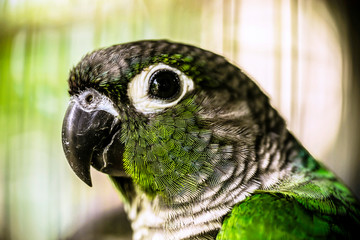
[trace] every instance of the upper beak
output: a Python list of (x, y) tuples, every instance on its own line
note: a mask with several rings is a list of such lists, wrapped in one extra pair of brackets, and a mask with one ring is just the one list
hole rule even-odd
[(90, 165), (103, 172), (117, 176), (125, 174), (122, 163), (122, 158), (123, 148), (120, 140), (120, 122), (118, 116), (114, 115), (115, 108), (112, 104), (109, 112), (109, 101), (106, 101), (107, 107), (102, 106), (104, 98), (98, 98), (94, 97), (95, 101), (100, 101), (93, 106), (88, 108), (81, 101), (81, 96), (72, 98), (67, 109), (63, 122), (62, 131), (62, 144), (65, 155), (71, 167), (78, 177), (88, 185), (92, 186), (90, 171)]

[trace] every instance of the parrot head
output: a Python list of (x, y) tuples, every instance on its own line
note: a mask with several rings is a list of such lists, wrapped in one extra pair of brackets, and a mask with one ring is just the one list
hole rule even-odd
[(255, 176), (264, 164), (256, 160), (260, 145), (264, 145), (265, 137), (269, 131), (279, 134), (284, 130), (284, 122), (269, 105), (268, 99), (255, 84), (238, 68), (221, 56), (193, 46), (165, 41), (140, 41), (113, 46), (95, 51), (85, 56), (70, 72), (69, 83), (70, 102), (64, 118), (62, 132), (62, 143), (66, 158), (76, 175), (91, 187), (90, 166), (111, 176), (122, 192), (136, 187), (150, 196), (159, 195), (167, 199), (186, 196), (191, 197), (206, 187), (215, 187), (225, 176), (238, 177), (245, 181)]

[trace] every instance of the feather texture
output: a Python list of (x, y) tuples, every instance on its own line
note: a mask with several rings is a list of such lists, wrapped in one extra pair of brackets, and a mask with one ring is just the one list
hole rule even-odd
[[(165, 41), (139, 41), (101, 49), (89, 54), (70, 72), (69, 91), (74, 101), (88, 88), (111, 99), (112, 112), (119, 126), (112, 128), (118, 132), (105, 139), (112, 139), (109, 143), (105, 140), (107, 152), (121, 152), (112, 159), (107, 158), (110, 164), (120, 167), (111, 178), (122, 195), (134, 232), (133, 239), (312, 239), (355, 238), (360, 222), (359, 204), (348, 189), (330, 172), (313, 158), (287, 129), (285, 121), (271, 105), (268, 98), (255, 83), (238, 68), (230, 63), (223, 57), (202, 49), (187, 45)], [(178, 78), (170, 80), (180, 86), (178, 98), (163, 99), (152, 95), (149, 90), (152, 83), (147, 76), (154, 71), (170, 71)], [(148, 109), (141, 106), (148, 106), (146, 102), (139, 105), (135, 98), (139, 92), (142, 99), (157, 102)], [(99, 112), (108, 106), (97, 106)], [(128, 89), (140, 86), (146, 89)]]

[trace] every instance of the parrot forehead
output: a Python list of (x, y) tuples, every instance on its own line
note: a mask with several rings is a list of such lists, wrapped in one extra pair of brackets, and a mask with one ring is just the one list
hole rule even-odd
[(116, 45), (98, 50), (88, 54), (71, 70), (69, 80), (69, 91), (70, 95), (76, 94), (88, 88), (94, 88), (100, 91), (119, 98), (126, 98), (126, 93), (127, 85), (132, 78), (138, 74), (145, 68), (153, 64), (162, 63), (177, 68), (186, 75), (193, 79), (196, 84), (206, 86), (217, 87), (221, 81), (222, 71), (226, 71), (226, 67), (235, 68), (222, 57), (211, 52), (192, 46), (179, 43), (174, 43), (162, 40), (161, 41), (147, 40)]

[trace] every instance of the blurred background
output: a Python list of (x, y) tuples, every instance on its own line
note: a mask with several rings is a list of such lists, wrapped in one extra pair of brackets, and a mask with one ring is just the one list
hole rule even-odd
[(61, 138), (62, 120), (68, 103), (67, 80), (69, 70), (88, 52), (101, 47), (142, 39), (166, 39), (192, 44), (225, 56), (251, 76), (272, 99), (272, 103), (282, 114), (287, 121), (289, 127), (316, 158), (323, 162), (339, 176), (353, 191), (356, 195), (360, 196), (360, 144), (359, 33), (358, 4), (354, 1), (252, 0), (120, 0), (0, 0), (0, 239), (65, 239), (87, 223), (120, 206), (120, 200), (105, 175), (92, 171), (94, 188), (90, 188), (78, 179), (69, 167), (62, 151)]

